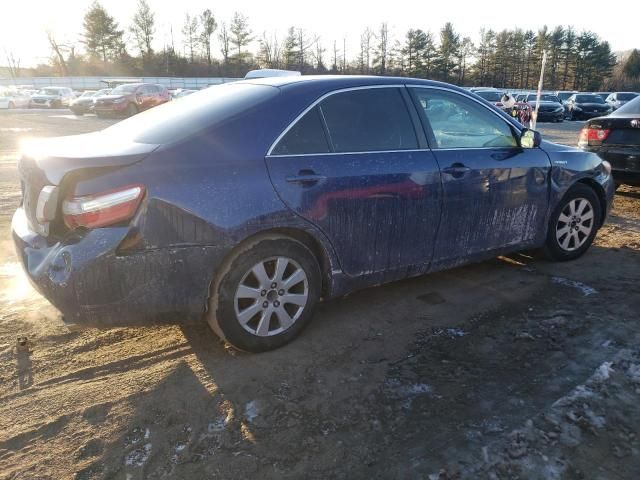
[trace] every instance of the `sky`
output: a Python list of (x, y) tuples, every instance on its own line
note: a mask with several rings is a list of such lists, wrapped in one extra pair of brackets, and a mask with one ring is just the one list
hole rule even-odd
[[(186, 12), (199, 13), (208, 8), (212, 10), (218, 22), (229, 21), (235, 10), (247, 15), (255, 37), (261, 36), (264, 31), (271, 32), (276, 31), (282, 38), (289, 26), (299, 27), (319, 36), (327, 49), (327, 55), (335, 39), (341, 47), (346, 38), (347, 58), (356, 58), (360, 33), (368, 26), (374, 28), (384, 20), (388, 23), (392, 39), (401, 38), (408, 28), (419, 28), (437, 33), (445, 22), (450, 21), (461, 36), (469, 36), (477, 43), (480, 28), (499, 30), (507, 28), (537, 29), (546, 24), (550, 29), (558, 25), (572, 25), (578, 30), (591, 30), (610, 43), (613, 51), (623, 51), (640, 46), (637, 35), (637, 15), (632, 14), (632, 2), (615, 1), (616, 8), (603, 8), (602, 4), (586, 0), (541, 0), (529, 3), (489, 0), (453, 1), (406, 0), (402, 2), (378, 1), (323, 0), (319, 2), (284, 0), (235, 0), (231, 2), (215, 2), (204, 0), (147, 0), (156, 15), (156, 36), (153, 47), (160, 51), (165, 43), (170, 43), (172, 26), (176, 49), (180, 48), (182, 37), (180, 33)], [(0, 31), (0, 65), (6, 64), (6, 52), (12, 52), (24, 68), (47, 62), (50, 54), (45, 31), (51, 30), (59, 43), (76, 43), (81, 51), (82, 19), (93, 0), (11, 0), (3, 7), (3, 19)], [(125, 31), (130, 24), (138, 2), (134, 0), (101, 0), (102, 4)], [(619, 9), (614, 21), (607, 21), (604, 15)], [(219, 45), (214, 40), (213, 51), (219, 57)]]

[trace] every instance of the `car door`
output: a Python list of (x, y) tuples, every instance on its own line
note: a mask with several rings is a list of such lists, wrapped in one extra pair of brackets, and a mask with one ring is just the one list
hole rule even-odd
[(484, 252), (517, 246), (543, 243), (549, 194), (550, 159), (541, 148), (524, 149), (519, 146), (518, 134), (512, 125), (496, 111), (482, 102), (464, 94), (443, 88), (411, 88), (412, 96), (423, 121), (431, 146), (442, 172), (443, 202), (441, 223), (434, 250), (433, 264), (448, 263)]
[(343, 271), (352, 276), (397, 269), (405, 271), (407, 266), (428, 264), (432, 254), (440, 217), (441, 187), (439, 170), (433, 154), (426, 148), (423, 132), (416, 129), (417, 117), (415, 110), (411, 116), (409, 99), (403, 86), (362, 87), (332, 92), (316, 102), (295, 120), (273, 145), (266, 158), (271, 179), (278, 194), (285, 204), (324, 232), (330, 240), (339, 257)]

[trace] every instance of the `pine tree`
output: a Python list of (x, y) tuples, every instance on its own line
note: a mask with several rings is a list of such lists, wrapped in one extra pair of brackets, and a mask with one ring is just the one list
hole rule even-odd
[(123, 35), (124, 32), (118, 28), (118, 24), (113, 17), (109, 15), (102, 5), (96, 1), (91, 6), (85, 15), (83, 25), (84, 28), (83, 41), (90, 56), (101, 59), (105, 63), (109, 60), (116, 60), (120, 57), (124, 50)]

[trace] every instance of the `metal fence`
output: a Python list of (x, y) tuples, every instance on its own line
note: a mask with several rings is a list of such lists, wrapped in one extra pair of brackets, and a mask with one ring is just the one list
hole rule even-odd
[(218, 84), (241, 80), (238, 78), (216, 77), (133, 77), (77, 76), (75, 77), (32, 77), (0, 78), (0, 85), (9, 86), (19, 86), (32, 87), (36, 89), (48, 86), (60, 86), (69, 87), (75, 90), (93, 90), (107, 87), (107, 81), (122, 81), (122, 83), (130, 83), (134, 82), (160, 84), (170, 89), (180, 88), (191, 89), (199, 89)]

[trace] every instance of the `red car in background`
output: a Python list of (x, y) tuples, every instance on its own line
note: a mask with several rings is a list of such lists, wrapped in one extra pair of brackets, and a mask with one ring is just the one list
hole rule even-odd
[(171, 99), (168, 90), (161, 85), (145, 83), (122, 84), (112, 90), (109, 94), (95, 98), (94, 109), (95, 113), (99, 116), (132, 116), (139, 112), (167, 102)]

